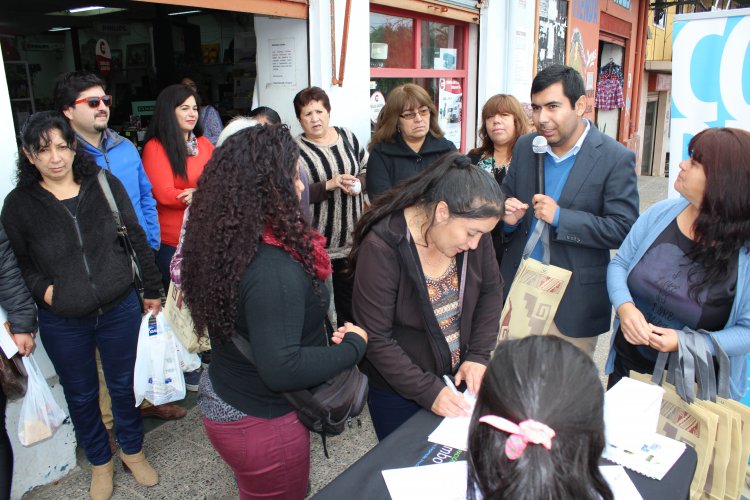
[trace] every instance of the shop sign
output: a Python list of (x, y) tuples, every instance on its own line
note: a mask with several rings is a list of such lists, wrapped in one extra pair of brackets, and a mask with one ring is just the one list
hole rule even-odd
[(94, 28), (98, 33), (112, 35), (125, 35), (130, 34), (131, 30), (129, 24), (121, 23), (95, 23)]
[(370, 100), (370, 119), (372, 124), (375, 125), (377, 122), (379, 115), (381, 111), (385, 105), (385, 99), (383, 95), (380, 91), (376, 91), (371, 94)]
[(23, 44), (26, 51), (38, 51), (42, 52), (47, 51), (55, 51), (62, 50), (66, 47), (64, 43), (54, 42), (35, 42), (27, 41)]
[(438, 103), (438, 124), (445, 134), (445, 138), (453, 142), (458, 149), (461, 145), (461, 128), (462, 106), (462, 88), (459, 80), (448, 78), (441, 78), (439, 82)]
[(103, 39), (99, 39), (96, 43), (95, 55), (96, 61), (96, 65), (100, 74), (103, 76), (107, 76), (110, 72), (112, 68), (112, 57), (108, 43)]

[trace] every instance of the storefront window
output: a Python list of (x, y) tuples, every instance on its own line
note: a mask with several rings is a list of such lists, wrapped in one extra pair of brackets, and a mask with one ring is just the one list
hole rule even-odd
[(379, 109), (383, 106), (393, 88), (406, 83), (414, 83), (423, 87), (430, 94), (438, 111), (438, 121), (446, 137), (462, 150), (466, 143), (462, 126), (466, 118), (463, 96), (467, 77), (465, 48), (468, 43), (468, 25), (460, 21), (453, 21), (393, 9), (371, 6), (370, 20), (371, 64), (371, 99), (372, 111), (371, 122), (374, 130)]
[(371, 13), (370, 19), (371, 67), (376, 68), (408, 68), (413, 67), (413, 54), (414, 20), (397, 16), (375, 13)]

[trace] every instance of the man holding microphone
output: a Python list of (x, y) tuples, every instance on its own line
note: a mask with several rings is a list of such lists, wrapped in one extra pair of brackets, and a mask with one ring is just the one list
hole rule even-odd
[[(640, 213), (634, 153), (601, 132), (589, 121), (582, 118), (586, 108), (585, 88), (581, 75), (573, 68), (562, 65), (552, 65), (537, 74), (532, 83), (531, 92), (532, 116), (536, 132), (521, 137), (516, 143), (508, 173), (501, 187), (507, 198), (503, 222), (507, 240), (501, 270), (505, 285), (504, 297), (506, 297), (521, 260), (524, 248), (539, 219), (549, 224), (550, 264), (572, 271), (572, 276), (549, 333), (561, 336), (592, 356), (598, 336), (610, 329), (611, 310), (606, 287), (606, 274), (611, 249), (618, 248)], [(542, 244), (538, 243), (530, 256), (542, 261)]]

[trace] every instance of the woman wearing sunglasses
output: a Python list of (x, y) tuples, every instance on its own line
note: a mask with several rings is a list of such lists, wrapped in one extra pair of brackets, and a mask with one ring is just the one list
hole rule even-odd
[(161, 273), (165, 293), (169, 286), (169, 267), (178, 242), (185, 209), (190, 205), (199, 178), (215, 147), (203, 135), (199, 113), (200, 99), (195, 91), (186, 85), (176, 84), (166, 87), (157, 97), (154, 114), (150, 123), (143, 152), (142, 159), (147, 174), (152, 184), (152, 192), (156, 200), (161, 232), (161, 243), (157, 256), (157, 264)]
[(412, 177), (426, 168), (435, 160), (446, 153), (456, 149), (455, 145), (444, 137), (437, 121), (437, 111), (428, 93), (420, 86), (413, 84), (404, 84), (393, 89), (388, 95), (387, 101), (381, 113), (369, 147), (370, 155), (367, 172), (367, 191), (371, 201), (390, 189), (396, 184)]

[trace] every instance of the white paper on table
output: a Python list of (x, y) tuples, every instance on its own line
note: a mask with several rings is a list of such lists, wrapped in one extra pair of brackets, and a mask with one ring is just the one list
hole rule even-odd
[(7, 321), (7, 314), (0, 306), (0, 347), (4, 353), (7, 359), (9, 359), (19, 351), (11, 335)]
[(613, 445), (620, 448), (629, 447), (639, 448), (656, 432), (664, 389), (659, 386), (624, 377), (608, 391), (605, 393), (604, 410), (605, 431), (607, 444)]
[(602, 457), (648, 477), (661, 480), (677, 461), (685, 451), (686, 444), (656, 433), (655, 433), (645, 442), (640, 442), (638, 446), (620, 448), (607, 444)]
[(445, 417), (438, 427), (428, 436), (428, 441), (439, 444), (466, 451), (468, 446), (468, 438), (471, 415), (473, 413), (476, 402), (476, 396), (466, 391), (463, 394), (465, 399), (470, 405), (470, 409), (467, 410), (468, 416), (460, 417)]
[(383, 470), (382, 473), (392, 500), (413, 500), (419, 498), (428, 498), (432, 500), (465, 500), (466, 496), (468, 461), (456, 461), (438, 464), (397, 469)]
[(608, 466), (599, 466), (600, 471), (612, 491), (615, 500), (642, 500), (642, 497), (622, 466)]

